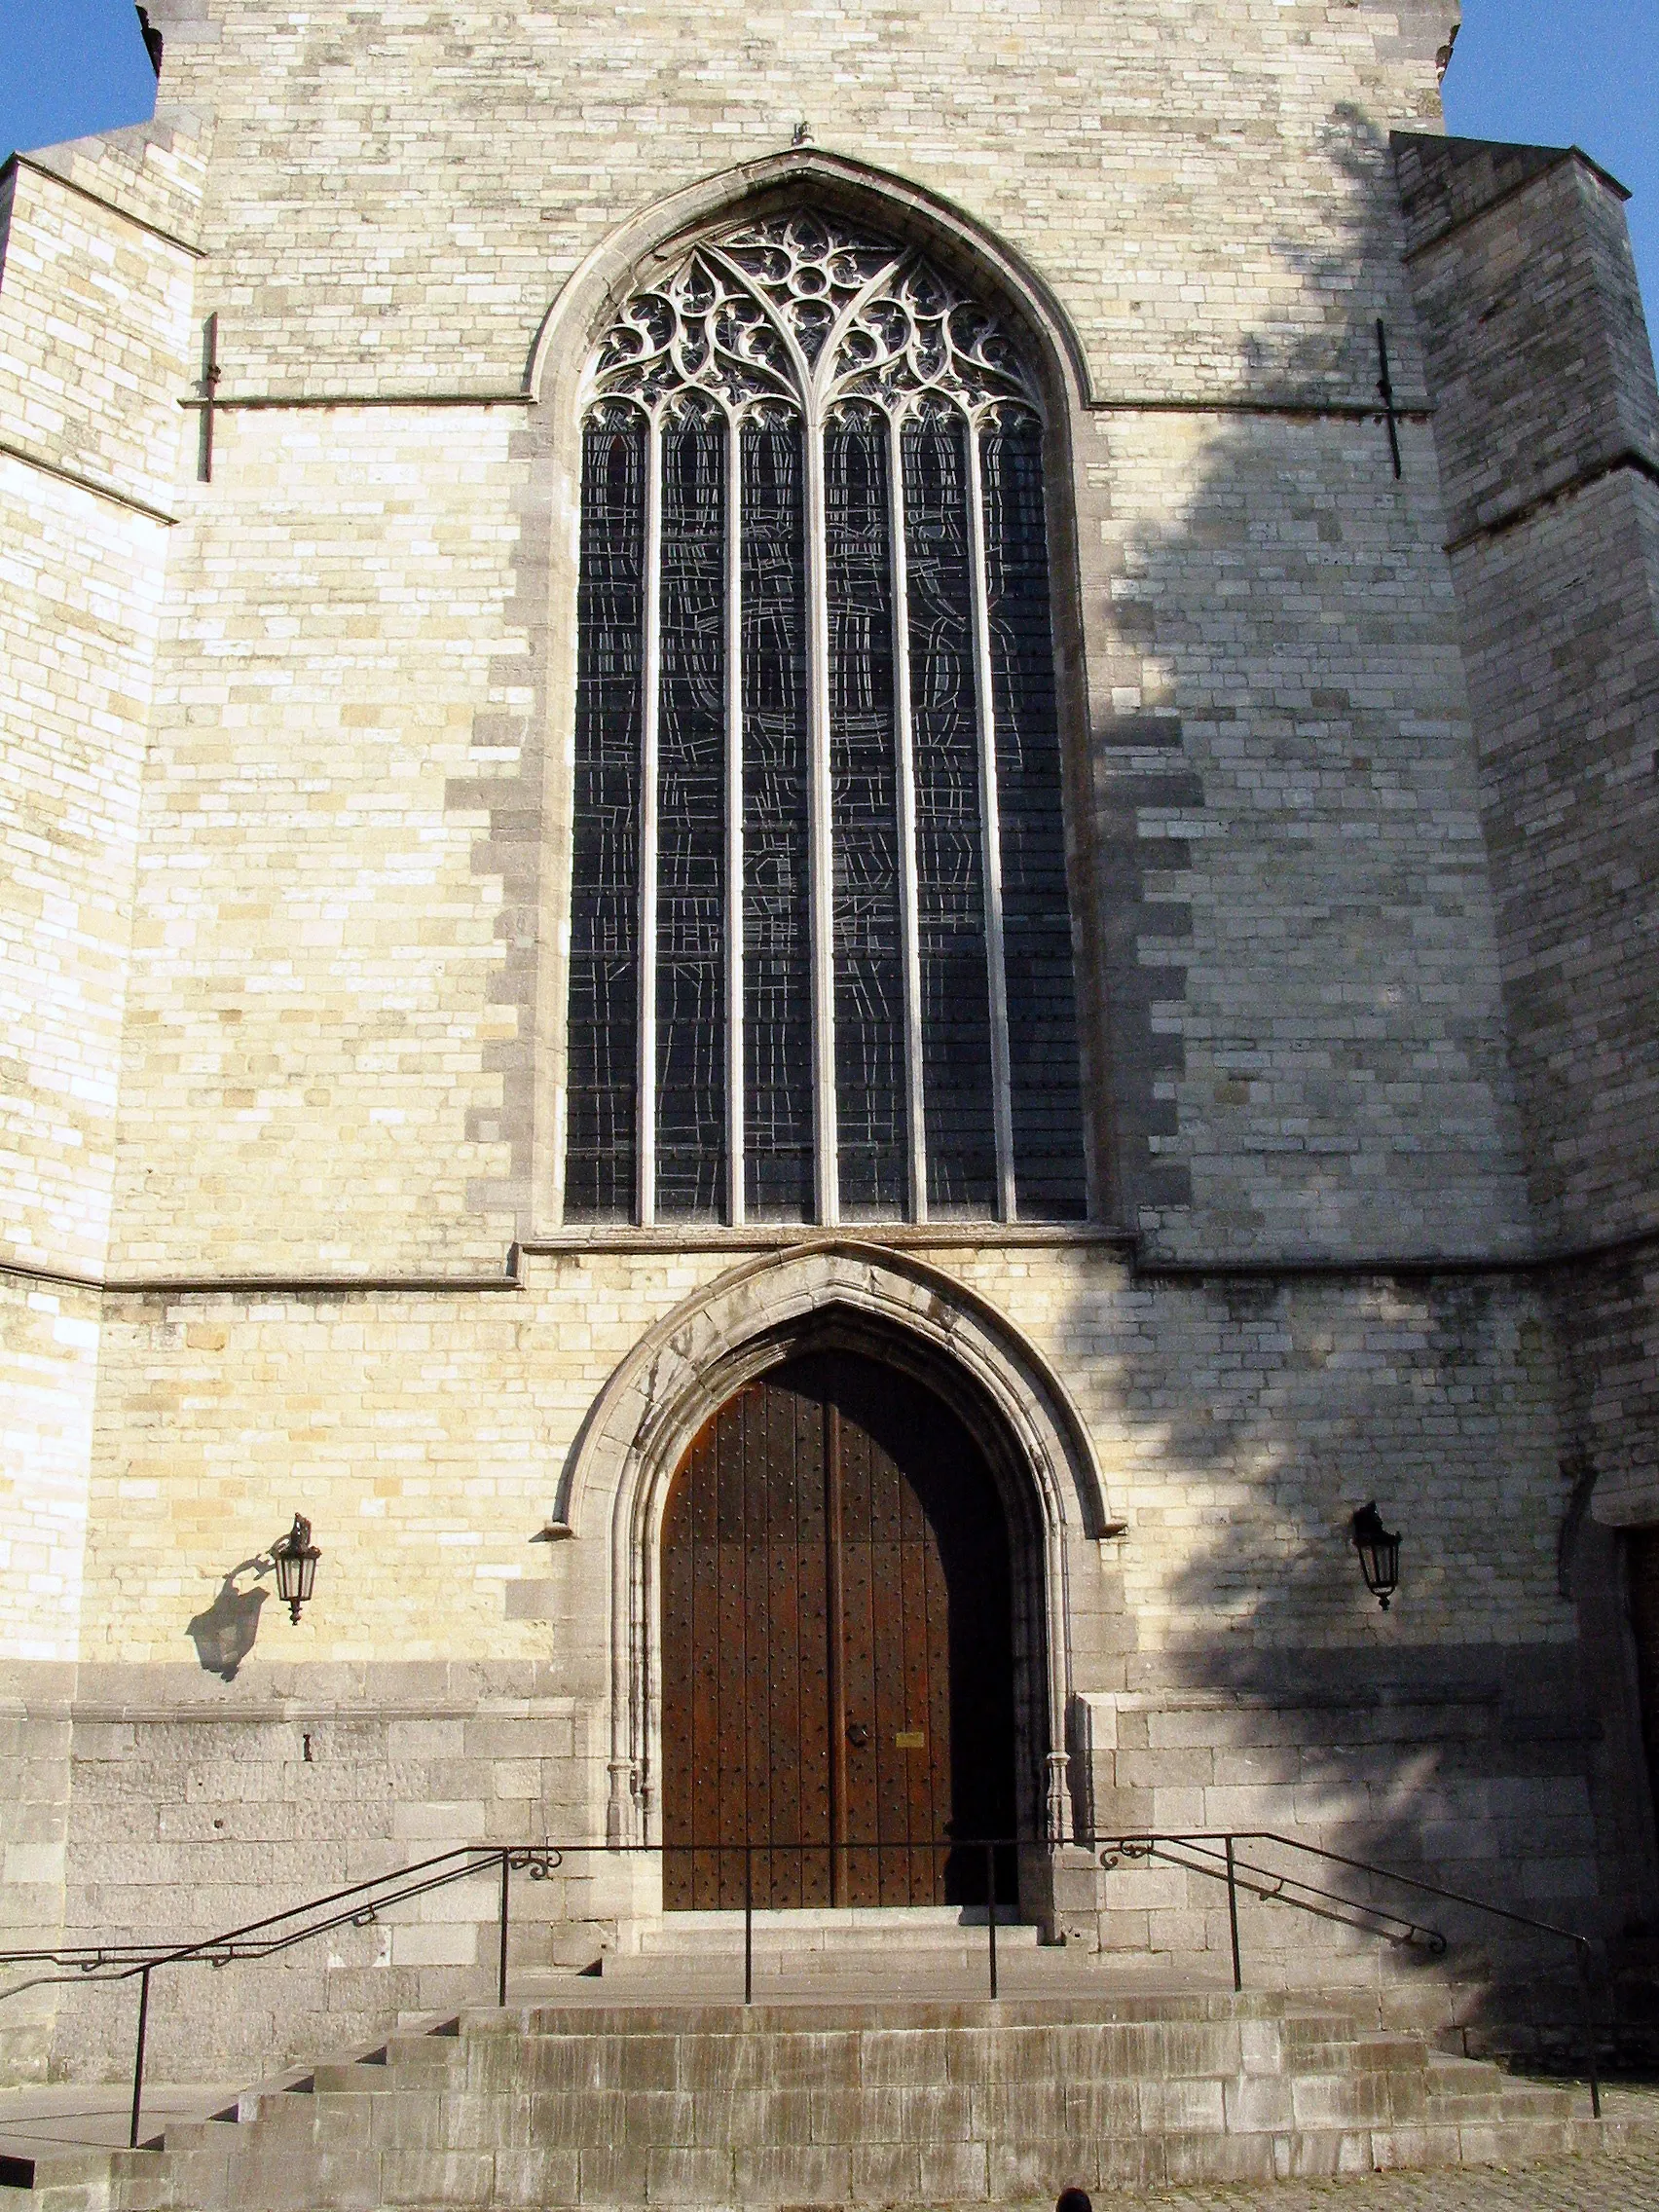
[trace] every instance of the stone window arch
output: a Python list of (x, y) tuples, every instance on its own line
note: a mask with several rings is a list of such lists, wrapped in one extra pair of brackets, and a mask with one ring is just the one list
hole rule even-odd
[(564, 1191), (566, 1220), (1079, 1219), (1086, 1211), (1084, 1145), (1044, 496), (1042, 390), (1007, 326), (921, 251), (846, 217), (800, 205), (713, 229), (627, 297), (590, 356), (580, 395), (582, 449)]

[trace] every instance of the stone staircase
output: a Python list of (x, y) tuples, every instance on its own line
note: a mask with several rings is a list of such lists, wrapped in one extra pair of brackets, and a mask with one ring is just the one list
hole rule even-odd
[[(935, 1992), (956, 1996), (988, 1993), (988, 1933), (984, 1908), (933, 1907), (756, 1910), (753, 1920), (752, 1968), (756, 1997), (793, 1993), (871, 1996)], [(600, 1959), (597, 1969), (608, 1987), (672, 1999), (691, 1988), (699, 1996), (742, 1994), (744, 1963), (744, 1915), (727, 1911), (684, 1911), (623, 1929), (623, 1946)], [(999, 1985), (1054, 1988), (1067, 1968), (1081, 1963), (1081, 1955), (1040, 1948), (1038, 1929), (1015, 1921), (1013, 1907), (1001, 1907), (997, 1932)]]
[[(624, 1963), (625, 1997), (607, 1974), (570, 1980), (547, 2002), (467, 2013), (426, 2033), (399, 2034), (366, 2060), (327, 2067), (281, 2089), (248, 2092), (217, 2120), (167, 2125), (161, 2149), (42, 2157), (29, 2189), (0, 2187), (0, 2206), (70, 2212), (288, 2212), (295, 2208), (512, 2207), (1051, 2203), (1061, 2186), (1134, 2188), (1529, 2158), (1617, 2142), (1628, 2128), (1589, 2120), (1583, 2093), (1516, 2083), (1488, 2063), (1437, 2053), (1421, 2034), (1377, 2032), (1352, 2008), (1284, 1995), (1192, 1990), (1116, 1995), (1100, 1974), (1042, 1997), (851, 2000), (840, 1990), (755, 2004), (654, 1995)], [(676, 1938), (724, 1946), (719, 1928)]]

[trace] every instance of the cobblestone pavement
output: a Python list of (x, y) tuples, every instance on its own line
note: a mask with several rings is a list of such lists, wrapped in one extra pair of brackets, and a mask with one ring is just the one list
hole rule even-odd
[(1659, 2141), (1635, 2148), (1517, 2167), (1465, 2168), (1258, 2186), (1213, 2186), (1133, 2196), (1096, 2194), (1094, 2212), (1659, 2212)]

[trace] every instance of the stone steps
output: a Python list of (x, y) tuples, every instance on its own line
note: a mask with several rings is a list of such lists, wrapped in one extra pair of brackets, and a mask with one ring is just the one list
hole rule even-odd
[[(877, 1980), (899, 1969), (906, 1974), (975, 1973), (982, 1985), (987, 1972), (988, 1929), (983, 1908), (854, 1908), (835, 1910), (756, 1910), (752, 1919), (752, 1964), (755, 1976), (799, 1978), (867, 1970)], [(746, 1925), (742, 1911), (675, 1912), (626, 1935), (621, 1945), (601, 1962), (605, 1979), (671, 1989), (677, 1970), (703, 1972), (725, 1965), (741, 1976)], [(997, 1917), (998, 1965), (1039, 1953), (1039, 1930), (1015, 1920), (1012, 1908), (1003, 1908)]]
[[(914, 1994), (921, 1986), (951, 1997), (983, 1994), (987, 1989), (989, 1931), (982, 1910), (856, 1908), (840, 1912), (757, 1911), (753, 1917), (751, 1974), (771, 1993), (834, 1982), (838, 1994), (872, 2000), (890, 1993)], [(741, 1911), (671, 1914), (636, 1933), (631, 1945), (607, 1954), (599, 1965), (608, 1985), (673, 1998), (693, 1988), (697, 1994), (741, 1994), (745, 1944), (744, 1917)], [(1014, 1922), (1011, 1913), (997, 1921), (999, 1977), (1052, 1973), (1054, 1960), (1042, 1957), (1037, 1928)]]
[(164, 2150), (43, 2161), (32, 2192), (0, 2190), (0, 2203), (55, 2212), (289, 2212), (289, 2208), (673, 2206), (1051, 2203), (1061, 2186), (1132, 2188), (1533, 2157), (1593, 2147), (1611, 2132), (1580, 2116), (1567, 2090), (1512, 2082), (1491, 2064), (1433, 2052), (1420, 2034), (1379, 2031), (1341, 2004), (1279, 1995), (1070, 1993), (1005, 2001), (757, 2004), (611, 2001), (590, 1982), (581, 1999), (468, 2013), (440, 2032), (397, 2035), (373, 2058), (324, 2066), (291, 2089), (249, 2091), (226, 2120), (168, 2125)]
[[(757, 1908), (753, 1915), (754, 1939), (800, 1951), (886, 1951), (894, 1947), (924, 1950), (977, 1938), (982, 1945), (988, 1934), (985, 1907), (862, 1907), (793, 1910)], [(742, 1947), (745, 1920), (742, 1910), (676, 1911), (641, 1925), (634, 1935), (635, 1947), (643, 1954), (682, 1956)], [(1034, 1926), (1018, 1921), (1013, 1906), (998, 1906), (998, 1940), (1036, 1948), (1040, 1934)]]

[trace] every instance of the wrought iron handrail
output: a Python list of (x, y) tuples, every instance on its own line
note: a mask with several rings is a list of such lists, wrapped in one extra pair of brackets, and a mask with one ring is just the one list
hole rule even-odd
[(506, 2004), (510, 1874), (526, 1870), (534, 1881), (545, 1879), (563, 1862), (564, 1848), (543, 1844), (515, 1846), (461, 1846), (191, 1943), (157, 1948), (126, 1943), (0, 1950), (0, 1966), (38, 1963), (75, 1969), (70, 1972), (35, 1975), (0, 1992), (0, 2000), (33, 1988), (84, 1981), (116, 1982), (137, 1978), (140, 1984), (129, 2146), (138, 2145), (152, 1973), (163, 1966), (197, 1963), (221, 1967), (239, 1961), (264, 1959), (345, 1926), (372, 1926), (386, 1909), (479, 1874), (499, 1871), (498, 2003)]
[(1237, 1845), (1272, 1845), (1572, 1944), (1577, 1972), (1581, 2032), (1593, 2115), (1600, 2119), (1602, 2107), (1594, 2015), (1591, 1938), (1550, 1921), (1275, 1831), (1132, 1831), (1091, 1838), (1089, 1849), (1098, 1851), (1106, 1869), (1126, 1862), (1155, 1859), (1227, 1883), (1234, 1989), (1242, 1990), (1242, 1961), (1237, 1913), (1238, 1890), (1324, 1916), (1332, 1903), (1394, 1926), (1376, 1930), (1387, 1939), (1405, 1945), (1419, 1944), (1435, 1956), (1445, 1956), (1449, 1941), (1443, 1933), (1368, 1900), (1346, 1898), (1312, 1881), (1238, 1860)]
[[(384, 1910), (492, 1871), (498, 1877), (497, 2003), (506, 2005), (512, 1872), (544, 1881), (570, 1858), (741, 1854), (744, 1867), (744, 2003), (754, 1998), (755, 1861), (784, 1853), (831, 1854), (896, 1850), (982, 1854), (989, 1996), (999, 1998), (997, 1859), (1002, 1852), (1050, 1849), (1041, 1838), (1002, 1836), (896, 1839), (885, 1843), (811, 1841), (637, 1845), (582, 1842), (461, 1846), (193, 1942), (157, 1947), (124, 1942), (0, 1950), (0, 1966), (36, 1964), (72, 1970), (36, 1975), (0, 1992), (0, 2001), (30, 1988), (81, 1982), (140, 1981), (129, 2143), (138, 2145), (152, 1974), (164, 1966), (261, 1961), (342, 1927), (373, 1926)], [(1274, 1831), (1131, 1831), (1077, 1838), (1079, 1847), (1099, 1855), (1104, 1868), (1154, 1859), (1226, 1882), (1235, 1991), (1243, 1990), (1237, 1891), (1329, 1918), (1341, 1911), (1367, 1916), (1372, 1934), (1444, 1956), (1448, 1940), (1439, 1931), (1387, 1908), (1239, 1858), (1237, 1845), (1274, 1845), (1568, 1942), (1575, 1946), (1592, 2111), (1602, 2115), (1591, 1996), (1590, 1938), (1556, 1924)]]

